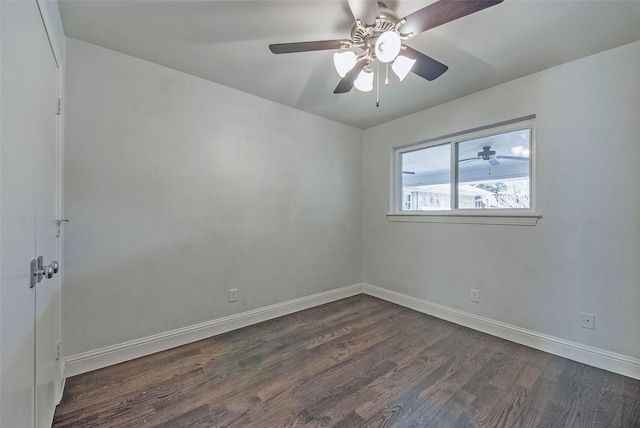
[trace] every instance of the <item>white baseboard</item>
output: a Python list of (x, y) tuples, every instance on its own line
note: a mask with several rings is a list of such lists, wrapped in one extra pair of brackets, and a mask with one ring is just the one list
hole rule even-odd
[(73, 376), (176, 347), (271, 319), (342, 299), (362, 293), (362, 284), (356, 284), (340, 288), (237, 314), (151, 336), (146, 337), (67, 357), (65, 361), (66, 376)]
[(640, 359), (630, 357), (540, 333), (472, 314), (369, 284), (357, 284), (253, 310), (163, 333), (67, 357), (65, 363), (66, 376), (72, 376), (134, 359), (234, 330), (285, 315), (363, 293), (448, 321), (546, 352), (636, 379), (640, 379)]
[(368, 284), (363, 284), (363, 292), (367, 294), (411, 309), (479, 331), (536, 349), (619, 374), (640, 380), (640, 359), (619, 354), (558, 338), (479, 316), (455, 309)]

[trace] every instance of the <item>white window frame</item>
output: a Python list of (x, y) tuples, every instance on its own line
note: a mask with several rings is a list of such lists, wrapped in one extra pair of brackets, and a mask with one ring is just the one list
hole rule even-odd
[[(522, 118), (431, 139), (406, 145), (394, 147), (392, 153), (390, 212), (387, 216), (389, 221), (406, 222), (428, 222), (484, 224), (523, 225), (535, 226), (541, 215), (535, 211), (536, 179), (536, 141), (535, 116)], [(457, 144), (466, 141), (526, 128), (530, 129), (529, 195), (530, 207), (525, 209), (463, 209), (455, 207), (457, 199), (458, 184), (457, 179)], [(402, 210), (403, 205), (402, 172), (402, 155), (405, 153), (450, 143), (451, 161), (451, 210), (428, 211)]]

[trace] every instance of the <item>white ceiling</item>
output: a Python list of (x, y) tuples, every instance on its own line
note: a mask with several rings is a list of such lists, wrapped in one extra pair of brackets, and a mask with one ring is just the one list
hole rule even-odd
[[(375, 92), (363, 93), (356, 90), (338, 96), (332, 93), (340, 79), (333, 67), (331, 51), (273, 55), (268, 48), (268, 44), (302, 41), (349, 38), (353, 18), (346, 0), (227, 1), (79, 0), (60, 0), (60, 10), (66, 35), (175, 69), (249, 93), (363, 129), (520, 77), (582, 57), (640, 40), (640, 1), (511, 0), (420, 34), (406, 44), (450, 66), (449, 71), (431, 83), (411, 73), (401, 84), (394, 75), (388, 88), (381, 85), (379, 109), (375, 105)], [(390, 0), (385, 3), (402, 17), (429, 4), (433, 0)], [(603, 68), (602, 79), (607, 79), (607, 70)]]

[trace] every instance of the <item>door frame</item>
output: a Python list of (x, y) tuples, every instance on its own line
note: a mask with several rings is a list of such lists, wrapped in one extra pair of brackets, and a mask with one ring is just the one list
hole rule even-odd
[[(57, 117), (56, 155), (56, 168), (57, 172), (56, 183), (56, 214), (58, 219), (64, 219), (64, 108), (64, 101), (65, 75), (64, 71), (65, 57), (65, 39), (58, 7), (58, 3), (45, 0), (35, 0), (37, 4), (55, 61), (58, 67), (57, 90), (57, 96), (61, 103), (60, 113)], [(56, 340), (60, 345), (60, 352), (58, 362), (58, 379), (55, 395), (57, 404), (61, 400), (66, 378), (66, 370), (64, 360), (64, 348), (62, 324), (62, 280), (64, 273), (64, 224), (63, 222), (57, 242), (57, 251), (60, 268), (60, 275), (55, 275), (54, 285), (56, 289), (58, 312), (57, 328), (58, 336)]]

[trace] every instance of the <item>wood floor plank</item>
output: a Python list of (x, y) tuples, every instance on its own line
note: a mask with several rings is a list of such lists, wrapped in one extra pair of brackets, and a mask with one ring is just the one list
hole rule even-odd
[(622, 378), (623, 383), (624, 381), (623, 394), (621, 408), (621, 422), (622, 426), (640, 427), (640, 382), (629, 378)]
[[(286, 401), (282, 405), (290, 405), (294, 402), (306, 403), (311, 402), (317, 403), (325, 399), (327, 394), (331, 396), (342, 395), (341, 405), (345, 407), (348, 397), (339, 391), (333, 391), (333, 385), (339, 385), (342, 391), (346, 388), (345, 381), (360, 373), (366, 373), (380, 361), (384, 361), (385, 357), (391, 353), (402, 343), (402, 338), (395, 336), (393, 328), (375, 329), (375, 335), (370, 337), (371, 329), (362, 330), (358, 332), (354, 331), (351, 335), (343, 337), (343, 343), (333, 343), (309, 350), (311, 355), (301, 354), (303, 359), (300, 366), (305, 368), (306, 378), (296, 381), (293, 377), (288, 385), (278, 385), (279, 393), (255, 405), (251, 413), (255, 418), (256, 423), (266, 426), (276, 423), (269, 418), (260, 417), (254, 414), (263, 412), (266, 407), (278, 406), (279, 402)], [(343, 349), (353, 342), (370, 345), (356, 350), (351, 349), (348, 359), (343, 358), (344, 353)], [(339, 420), (343, 414), (329, 414), (322, 414), (323, 420)], [(329, 359), (319, 351), (331, 352)], [(325, 406), (321, 411), (332, 413)], [(307, 418), (297, 414), (299, 419), (306, 420)], [(313, 410), (306, 408), (305, 414)], [(317, 407), (313, 412), (318, 413)], [(388, 323), (383, 325), (393, 325)], [(340, 353), (335, 354), (336, 350)]]
[(485, 365), (471, 364), (463, 359), (457, 357), (452, 359), (447, 373), (442, 376), (434, 383), (419, 393), (415, 399), (416, 404), (400, 418), (396, 426), (401, 427), (420, 427), (429, 426), (434, 419), (438, 416), (440, 411), (447, 403), (467, 382), (471, 381), (481, 370), (493, 371), (496, 359), (502, 363), (502, 349), (508, 344), (501, 342), (490, 345), (484, 343), (482, 348), (475, 348), (471, 345), (464, 352), (473, 351), (474, 357), (481, 361), (486, 361)]
[(473, 420), (477, 426), (489, 427), (494, 426), (518, 426), (518, 416), (529, 392), (533, 387), (540, 372), (533, 366), (527, 363), (539, 352), (530, 348), (515, 345), (513, 352), (501, 354), (500, 358), (492, 360), (491, 364), (487, 364), (487, 370), (480, 370), (478, 374), (462, 388), (476, 397), (468, 406), (469, 413), (461, 413), (459, 420)]
[(53, 427), (255, 427), (259, 428), (308, 427), (419, 427), (454, 428), (477, 427), (585, 427), (640, 428), (640, 381), (587, 366), (472, 330), (365, 295), (358, 295), (114, 366), (68, 378), (62, 401), (56, 410)]
[[(356, 409), (357, 413), (366, 420), (369, 425), (373, 426), (377, 424), (375, 419), (399, 418), (407, 409), (407, 403), (411, 402), (411, 398), (416, 396), (427, 387), (436, 382), (444, 376), (453, 363), (454, 359), (451, 355), (444, 352), (445, 348), (458, 351), (453, 345), (460, 342), (459, 338), (467, 338), (469, 333), (465, 330), (452, 331), (413, 356), (408, 367), (398, 366), (406, 370), (399, 370), (400, 375), (396, 379), (403, 384), (401, 388), (392, 388), (384, 394), (384, 400), (370, 401)], [(382, 386), (389, 386), (390, 380), (386, 378)], [(380, 407), (383, 403), (386, 410), (380, 413)]]

